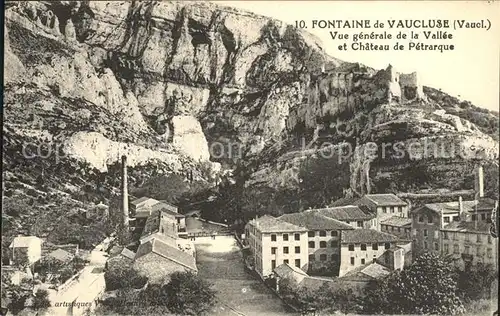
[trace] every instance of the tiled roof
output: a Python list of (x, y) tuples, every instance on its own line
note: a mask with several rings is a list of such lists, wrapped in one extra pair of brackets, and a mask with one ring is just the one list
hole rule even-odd
[(151, 200), (158, 201), (149, 197), (145, 196), (146, 197), (142, 197), (137, 199), (130, 202), (131, 204), (136, 205), (146, 201)]
[(310, 230), (338, 230), (353, 229), (352, 226), (345, 223), (329, 217), (324, 216), (316, 212), (312, 211), (303, 211), (305, 212), (286, 214), (282, 215), (277, 219), (285, 221), (298, 226), (304, 227)]
[(184, 215), (178, 213), (178, 208), (170, 204), (163, 201), (160, 201), (152, 206), (151, 207), (152, 211), (161, 210), (165, 210), (173, 214), (176, 214), (180, 216), (184, 217)]
[(370, 264), (362, 270), (360, 272), (372, 278), (377, 279), (384, 277), (390, 274), (390, 270), (382, 265), (377, 263), (373, 263), (371, 264)]
[(149, 241), (140, 245), (136, 254), (135, 259), (139, 258), (150, 253), (154, 253), (172, 261), (193, 270), (197, 271), (196, 262), (195, 258), (189, 254), (182, 251), (165, 243), (158, 239), (153, 239)]
[(62, 249), (57, 249), (47, 254), (47, 256), (58, 260), (63, 262), (71, 260), (73, 257), (74, 256), (70, 253)]
[(401, 240), (399, 237), (386, 233), (377, 231), (372, 229), (356, 229), (354, 230), (347, 230), (342, 232), (341, 237), (341, 243), (360, 243), (381, 242), (393, 242)]
[(411, 218), (400, 217), (398, 216), (394, 216), (380, 222), (380, 224), (384, 225), (397, 226), (401, 227), (409, 225), (411, 226), (412, 220)]
[(123, 248), (122, 252), (120, 254), (125, 257), (129, 259), (132, 259), (133, 260), (135, 256), (135, 253), (127, 248)]
[[(478, 210), (491, 210), (494, 208), (495, 204), (494, 200), (487, 198), (483, 198), (485, 199), (464, 201), (462, 203), (464, 211), (472, 213)], [(429, 209), (442, 214), (451, 213), (455, 213), (459, 211), (459, 201), (453, 201), (451, 202), (437, 203), (425, 204), (424, 206)]]
[(444, 227), (443, 230), (455, 231), (464, 232), (471, 232), (488, 233), (489, 235), (491, 224), (483, 221), (454, 221)]
[(317, 209), (313, 211), (327, 217), (342, 221), (365, 220), (371, 219), (376, 216), (373, 214), (368, 214), (364, 212), (357, 206), (351, 205), (347, 205), (349, 206), (344, 206), (327, 208)]
[(398, 206), (407, 205), (407, 203), (400, 199), (400, 198), (393, 194), (368, 194), (363, 197), (365, 197), (373, 202), (377, 205), (388, 206)]
[(261, 216), (262, 217), (255, 219), (251, 222), (256, 228), (262, 232), (303, 232), (307, 231), (307, 229), (278, 219), (268, 215)]
[(305, 272), (299, 268), (286, 263), (284, 263), (275, 268), (274, 272), (279, 276), (283, 278), (289, 276), (290, 274), (296, 272), (294, 273), (300, 274), (306, 276), (308, 276), (306, 272)]
[(19, 236), (14, 238), (9, 247), (11, 248), (16, 247), (20, 247), (25, 248), (23, 247), (28, 247), (32, 244), (41, 243), (41, 239), (35, 236)]

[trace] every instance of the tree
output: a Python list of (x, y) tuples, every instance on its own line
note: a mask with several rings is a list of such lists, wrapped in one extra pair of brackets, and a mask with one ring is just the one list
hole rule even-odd
[(44, 309), (50, 307), (51, 305), (50, 301), (48, 297), (49, 295), (47, 291), (47, 290), (42, 289), (38, 289), (35, 295), (33, 304), (33, 308), (36, 309)]
[[(387, 279), (376, 282), (368, 292), (364, 300), (364, 312), (371, 314), (379, 313), (392, 314), (438, 314), (455, 315), (463, 313), (465, 310), (462, 302), (457, 294), (457, 284), (454, 276), (453, 265), (437, 255), (426, 253), (417, 258), (415, 262), (407, 269), (393, 272)], [(389, 302), (398, 302), (396, 305)]]
[(171, 312), (184, 315), (202, 315), (207, 313), (211, 310), (215, 303), (216, 293), (212, 288), (211, 284), (200, 278), (191, 272), (175, 272), (170, 277), (170, 281), (162, 289), (166, 295), (166, 305)]
[(138, 271), (132, 267), (124, 266), (118, 266), (110, 269), (106, 271), (104, 277), (105, 277), (106, 289), (107, 291), (111, 291), (119, 289), (139, 289), (143, 287), (146, 283), (148, 279), (144, 276), (140, 275)]
[(491, 285), (498, 276), (491, 264), (478, 263), (472, 267), (468, 267), (464, 270), (456, 270), (458, 293), (464, 302), (469, 302), (473, 300), (485, 299), (490, 298), (490, 290)]

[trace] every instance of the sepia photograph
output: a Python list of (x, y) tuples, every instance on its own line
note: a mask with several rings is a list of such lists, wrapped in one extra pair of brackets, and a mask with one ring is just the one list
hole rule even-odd
[(1, 302), (0, 315), (40, 316), (161, 315), (222, 316), (431, 315), (498, 315), (500, 24), (500, 1), (97, 1), (4, 1)]

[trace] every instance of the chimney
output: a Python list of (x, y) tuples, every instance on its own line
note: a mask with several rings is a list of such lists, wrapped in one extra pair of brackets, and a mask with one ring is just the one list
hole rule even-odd
[(462, 196), (459, 196), (458, 207), (459, 205), (459, 214), (462, 215), (463, 211), (463, 203)]
[(475, 176), (475, 195), (476, 199), (485, 197), (484, 196), (483, 169), (484, 168), (480, 165), (478, 165), (476, 169)]
[(124, 154), (124, 156), (122, 156), (122, 183), (121, 187), (122, 203), (123, 219), (125, 228), (126, 226), (127, 228), (129, 223), (128, 196), (127, 173), (127, 158)]

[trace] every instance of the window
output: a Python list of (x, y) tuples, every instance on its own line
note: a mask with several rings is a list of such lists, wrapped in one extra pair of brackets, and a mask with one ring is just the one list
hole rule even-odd
[(309, 241), (308, 243), (308, 247), (311, 248), (315, 248), (315, 242), (313, 241)]
[(458, 254), (459, 252), (459, 246), (460, 245), (456, 244), (453, 246), (454, 252), (454, 254)]
[(276, 267), (276, 261), (274, 260), (272, 260), (271, 263), (272, 270), (274, 270)]
[(271, 236), (271, 241), (274, 241), (272, 242), (276, 241), (276, 236), (277, 235), (273, 234)]
[(448, 240), (449, 239), (448, 232), (444, 231), (443, 232), (443, 239)]
[(363, 257), (361, 260), (361, 264), (365, 264), (365, 260)]
[(472, 221), (476, 221), (477, 220), (477, 216), (478, 215), (474, 214), (472, 216)]
[(434, 237), (435, 239), (439, 238), (439, 232), (440, 231), (436, 230), (434, 232)]
[(286, 265), (287, 263), (288, 265), (289, 261), (288, 259), (284, 259), (283, 261)]
[(161, 233), (164, 233), (164, 227), (161, 228)]
[(460, 219), (460, 217), (458, 216), (454, 216), (453, 219), (453, 221), (459, 221)]
[(350, 221), (346, 221), (346, 224), (350, 224)]
[(391, 244), (390, 246), (390, 243), (385, 243), (385, 248), (386, 250), (390, 248)]
[(480, 243), (481, 241), (481, 236), (482, 235), (478, 234), (477, 233), (476, 242)]
[(354, 251), (354, 245), (352, 244), (351, 243), (348, 247), (349, 251)]
[(355, 263), (355, 258), (353, 257), (351, 257), (350, 260), (351, 265), (354, 265)]
[(413, 229), (412, 233), (414, 238), (415, 237), (417, 236), (417, 230), (415, 229)]
[(428, 249), (428, 245), (427, 241), (424, 241), (424, 249)]
[(366, 244), (361, 244), (361, 249), (362, 251), (366, 251), (366, 247), (367, 249)]
[(357, 227), (362, 228), (363, 226), (363, 221), (357, 221)]
[(386, 207), (382, 207), (383, 213), (387, 213), (387, 208)]
[(422, 215), (420, 215), (418, 219), (419, 224), (420, 223), (423, 223), (424, 221), (424, 216)]
[(391, 226), (391, 231), (394, 231), (394, 226)]
[(294, 237), (295, 241), (299, 241), (300, 239), (300, 234), (295, 234)]
[(326, 231), (320, 231), (319, 234), (320, 237), (326, 237)]
[(397, 230), (399, 232), (401, 232), (400, 227), (398, 227)]
[(432, 216), (428, 216), (428, 223), (431, 224), (433, 223), (433, 217)]
[(327, 259), (327, 255), (325, 254), (320, 254), (320, 261), (326, 261)]
[(283, 241), (288, 241), (289, 239), (289, 238), (288, 234), (283, 234)]
[(332, 254), (331, 256), (331, 260), (336, 262), (340, 259), (339, 258), (338, 254)]
[(470, 246), (467, 246), (467, 244), (464, 248), (464, 253), (466, 254), (470, 254)]
[(296, 254), (300, 253), (300, 247), (298, 246), (295, 247), (295, 252)]
[(392, 206), (390, 207), (391, 213), (394, 213), (395, 211), (394, 207)]
[(438, 243), (436, 241), (434, 244), (434, 250), (438, 251), (439, 249)]
[(480, 247), (481, 246), (477, 247), (477, 256), (480, 257), (481, 257), (485, 254), (482, 252), (482, 248)]
[(320, 248), (326, 248), (327, 246), (327, 242), (325, 241), (321, 241), (320, 244)]
[(373, 243), (372, 246), (372, 250), (378, 250), (378, 244), (377, 243)]
[(315, 232), (313, 231), (309, 231), (308, 233), (308, 237), (315, 237)]
[(331, 247), (338, 247), (338, 241), (331, 241)]
[(453, 240), (457, 240), (458, 238), (457, 237), (457, 233), (456, 232), (452, 232)]
[(487, 249), (487, 254), (488, 258), (492, 258), (492, 249), (490, 248)]
[(295, 266), (299, 268), (301, 267), (300, 259), (295, 259)]
[(444, 223), (450, 223), (450, 217), (447, 216), (443, 218)]
[(427, 237), (428, 235), (428, 230), (426, 229), (423, 230), (424, 234), (424, 237)]
[(486, 214), (484, 213), (481, 214), (481, 219), (484, 220), (486, 220)]
[(331, 231), (331, 236), (333, 237), (337, 237), (338, 236), (338, 232), (336, 231)]
[(444, 244), (444, 253), (447, 254), (449, 253), (449, 245), (448, 244)]
[(491, 244), (492, 242), (492, 236), (490, 235), (488, 235), (488, 243)]
[(289, 252), (289, 247), (283, 247), (283, 252), (284, 254), (288, 254)]
[(272, 247), (271, 250), (271, 254), (276, 254), (277, 247), (276, 249), (276, 247)]
[(470, 234), (466, 233), (465, 234), (465, 241), (469, 241), (470, 239)]
[(311, 262), (315, 261), (315, 255), (314, 254), (310, 254), (309, 257), (309, 261)]

